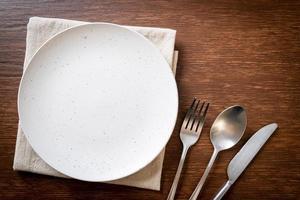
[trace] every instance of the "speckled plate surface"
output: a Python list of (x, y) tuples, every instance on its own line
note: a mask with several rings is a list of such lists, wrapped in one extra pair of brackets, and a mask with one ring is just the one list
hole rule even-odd
[(137, 33), (117, 25), (105, 23), (83, 25), (71, 28), (55, 36), (49, 40), (39, 49), (30, 62), (21, 80), (18, 98), (18, 108), (21, 126), (29, 142), (38, 155), (51, 166), (60, 172), (74, 178), (87, 181), (108, 181), (118, 179), (129, 175), (143, 168), (159, 154), (169, 139), (176, 121), (178, 105), (178, 97), (176, 83), (169, 66), (157, 48), (145, 38)]

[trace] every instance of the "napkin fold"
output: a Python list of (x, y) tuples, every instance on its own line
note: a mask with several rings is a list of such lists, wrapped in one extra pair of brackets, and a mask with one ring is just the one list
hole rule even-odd
[[(55, 34), (73, 26), (89, 23), (88, 22), (51, 18), (32, 17), (29, 21), (27, 28), (26, 49), (24, 65), (24, 70), (27, 66), (29, 61), (40, 46)], [(51, 167), (36, 154), (28, 142), (19, 124), (18, 128), (13, 167), (14, 170), (26, 171), (41, 174), (66, 178), (70, 178), (62, 174)], [(176, 31), (171, 29), (146, 27), (126, 26), (127, 28), (139, 32), (151, 41), (160, 51), (172, 69), (175, 75), (177, 63), (178, 52), (174, 50), (175, 39)], [(141, 170), (136, 173), (124, 178), (106, 183), (131, 186), (136, 187), (155, 190), (160, 190), (161, 177), (164, 155), (164, 149), (153, 161)]]

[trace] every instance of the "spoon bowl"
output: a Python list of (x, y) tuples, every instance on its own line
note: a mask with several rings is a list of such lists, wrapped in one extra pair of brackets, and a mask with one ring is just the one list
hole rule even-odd
[(217, 151), (221, 151), (233, 147), (241, 138), (246, 128), (247, 120), (246, 113), (243, 107), (239, 106), (231, 106), (219, 114), (214, 122), (210, 131), (210, 139), (214, 147)]

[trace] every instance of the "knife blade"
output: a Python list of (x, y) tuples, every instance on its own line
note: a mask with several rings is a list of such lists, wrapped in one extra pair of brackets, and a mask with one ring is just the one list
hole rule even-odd
[(246, 168), (258, 152), (268, 139), (274, 132), (276, 130), (278, 126), (276, 123), (272, 123), (263, 127), (259, 130), (251, 137), (234, 157), (230, 162), (227, 169), (228, 180), (219, 191), (213, 199), (217, 200), (221, 199), (228, 190), (232, 184), (233, 184)]

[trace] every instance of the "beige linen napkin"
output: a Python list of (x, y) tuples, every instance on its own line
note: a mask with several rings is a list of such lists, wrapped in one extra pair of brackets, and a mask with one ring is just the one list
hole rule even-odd
[[(88, 22), (85, 22), (61, 19), (49, 18), (31, 17), (27, 26), (26, 51), (24, 65), (25, 69), (28, 63), (28, 62), (38, 48), (48, 39), (52, 36), (70, 27), (86, 23)], [(33, 150), (27, 140), (19, 125), (18, 129), (13, 167), (14, 170), (26, 171), (36, 173), (60, 177), (68, 178), (51, 167), (42, 160)], [(175, 74), (176, 69), (178, 52), (174, 51), (175, 37), (176, 31), (169, 29), (145, 27), (141, 27), (127, 26), (129, 29), (134, 30), (142, 34), (157, 46), (169, 64)], [(137, 173), (121, 179), (109, 182), (109, 183), (116, 184), (125, 185), (156, 190), (160, 190), (160, 185), (163, 161), (164, 157), (164, 149), (155, 160), (154, 160), (148, 165)]]

